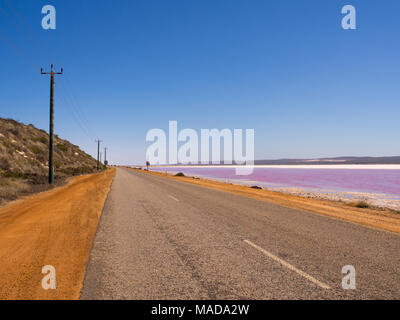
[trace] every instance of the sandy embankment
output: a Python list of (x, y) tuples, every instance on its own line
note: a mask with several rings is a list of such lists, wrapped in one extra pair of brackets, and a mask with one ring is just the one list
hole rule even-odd
[(351, 222), (356, 223), (375, 228), (400, 234), (400, 214), (393, 211), (368, 208), (360, 208), (352, 207), (345, 203), (320, 199), (311, 199), (284, 193), (265, 190), (253, 189), (247, 186), (241, 185), (236, 185), (214, 181), (206, 179), (195, 179), (192, 177), (176, 177), (170, 174), (151, 171), (143, 171), (153, 175), (161, 176), (214, 189), (230, 192), (257, 199), (266, 201), (284, 206), (303, 210)]
[[(67, 185), (11, 203), (0, 209), (0, 299), (78, 299), (83, 281), (86, 264), (101, 213), (115, 173), (115, 168), (102, 173), (89, 175), (73, 178)], [(44, 290), (41, 283), (44, 276), (41, 268), (46, 265), (53, 265), (56, 270), (56, 290)]]

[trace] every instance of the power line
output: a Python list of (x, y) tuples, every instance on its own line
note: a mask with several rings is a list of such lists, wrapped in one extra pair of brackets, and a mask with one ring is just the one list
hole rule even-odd
[(33, 44), (40, 53), (41, 54), (43, 54), (46, 58), (48, 54), (44, 54), (42, 50), (42, 48), (38, 47), (35, 41), (34, 41), (23, 32), (20, 27), (9, 15), (0, 5), (0, 12), (6, 17), (8, 21), (12, 23), (20, 33), (21, 34), (22, 34), (25, 39)]
[[(36, 63), (32, 59), (31, 55), (26, 55), (23, 50), (19, 49), (18, 47), (12, 39), (9, 39), (5, 33), (1, 30), (0, 31), (3, 35), (4, 36), (0, 36), (0, 39), (6, 44), (26, 62), (35, 68), (37, 67)], [(69, 101), (68, 100), (66, 96), (62, 95), (62, 97), (64, 100), (67, 106), (72, 114), (75, 121), (81, 129), (88, 137), (91, 141), (93, 138), (89, 133), (88, 129), (86, 129), (77, 115), (77, 113), (73, 108), (73, 102)], [(65, 91), (65, 94), (68, 94), (67, 88), (63, 87)], [(60, 83), (63, 85), (63, 82)], [(60, 92), (64, 93), (63, 91)]]
[(65, 99), (67, 103), (69, 108), (76, 118), (77, 119), (79, 120), (79, 124), (83, 127), (85, 132), (88, 133), (92, 140), (93, 137), (90, 135), (90, 131), (83, 120), (70, 94), (65, 85), (64, 82), (61, 82), (61, 86), (63, 90), (63, 94), (65, 94)]
[(92, 132), (92, 131), (86, 116), (84, 112), (84, 110), (81, 106), (72, 89), (72, 86), (70, 81), (68, 75), (65, 77), (66, 81), (65, 86), (67, 90), (68, 88), (70, 93), (71, 99), (71, 101), (75, 104), (77, 112), (85, 126), (88, 131), (88, 132)]
[[(62, 98), (64, 102), (64, 103), (76, 124), (77, 124), (83, 133), (91, 140), (93, 140), (93, 136), (91, 136), (89, 132), (85, 128), (81, 122), (81, 121), (78, 116), (71, 103), (69, 102), (65, 92), (62, 90), (60, 90), (60, 95)], [(63, 84), (61, 80), (61, 88), (63, 88)]]
[[(93, 140), (93, 135), (90, 134), (90, 131), (80, 119), (79, 113), (74, 108), (75, 106), (72, 99), (69, 94), (68, 90), (66, 88), (63, 84), (63, 82), (61, 82), (63, 90), (60, 90), (61, 96), (73, 117), (73, 118), (80, 128), (85, 135), (91, 140)], [(15, 42), (8, 37), (1, 29), (0, 31), (3, 35), (2, 37), (0, 34), (0, 39), (7, 45), (28, 64), (35, 68), (38, 66), (32, 59), (34, 59), (29, 55), (25, 54), (23, 50), (19, 49)]]
[[(75, 121), (85, 135), (92, 140), (93, 135), (91, 134), (92, 132), (90, 128), (89, 122), (76, 96), (73, 92), (68, 75), (65, 73), (66, 84), (65, 82), (65, 86), (62, 80), (61, 83), (62, 90), (64, 95), (63, 98)], [(24, 20), (7, 0), (4, 0), (9, 10), (11, 10), (15, 16), (26, 30), (29, 34), (30, 38), (26, 36), (26, 35), (16, 23), (9, 17), (7, 12), (2, 8), (0, 7), (1, 11), (13, 25), (17, 26), (18, 30), (25, 38), (30, 40), (31, 43), (35, 44), (36, 49), (38, 49), (45, 57), (49, 57), (53, 60), (53, 55), (50, 50), (35, 34), (30, 27), (26, 24)], [(31, 57), (28, 53), (27, 57), (23, 54), (19, 52), (19, 50), (9, 44), (12, 49), (27, 62), (36, 68), (36, 64), (31, 61)], [(1, 40), (6, 41), (0, 37)]]
[(8, 37), (5, 32), (0, 29), (0, 33), (4, 35), (2, 36), (0, 36), (0, 39), (22, 58), (23, 60), (35, 68), (38, 66), (32, 61), (32, 60), (30, 56), (22, 52), (24, 51), (18, 48), (18, 47), (13, 40)]
[(54, 61), (54, 56), (55, 55), (51, 54), (51, 51), (47, 45), (41, 41), (39, 37), (37, 37), (28, 24), (26, 24), (24, 20), (13, 7), (8, 0), (4, 0), (7, 6), (13, 13), (24, 27), (28, 32), (33, 39), (41, 45), (40, 49), (44, 49), (44, 52), (45, 50), (47, 56), (48, 56)]

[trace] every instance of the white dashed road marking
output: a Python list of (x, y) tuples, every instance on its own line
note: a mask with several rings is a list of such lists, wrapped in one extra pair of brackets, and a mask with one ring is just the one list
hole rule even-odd
[(167, 196), (174, 200), (178, 202), (180, 201), (176, 198), (170, 195)]
[(272, 259), (279, 263), (285, 267), (295, 272), (310, 281), (324, 289), (330, 289), (330, 286), (318, 280), (304, 272), (298, 269), (292, 265), (276, 256), (272, 254), (260, 247), (248, 240), (243, 241), (256, 249), (260, 251), (267, 256)]

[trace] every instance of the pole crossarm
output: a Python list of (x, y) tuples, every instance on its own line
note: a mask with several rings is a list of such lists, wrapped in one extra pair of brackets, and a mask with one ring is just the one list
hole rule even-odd
[(63, 73), (63, 69), (62, 67), (60, 72), (56, 72), (54, 71), (54, 67), (52, 63), (51, 65), (51, 71), (49, 72), (44, 72), (42, 67), (41, 69), (41, 74), (44, 75), (61, 75), (65, 73)]

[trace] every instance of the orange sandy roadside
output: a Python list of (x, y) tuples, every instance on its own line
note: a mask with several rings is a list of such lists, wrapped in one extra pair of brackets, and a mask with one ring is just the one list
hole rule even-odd
[[(101, 213), (115, 173), (115, 168), (102, 173), (89, 175), (73, 178), (67, 185), (11, 203), (0, 209), (0, 299), (78, 299), (83, 282), (86, 264)], [(43, 278), (42, 269), (46, 265), (53, 265), (56, 270), (56, 290), (43, 290), (41, 283)]]
[(367, 209), (352, 207), (344, 203), (332, 201), (306, 198), (272, 191), (253, 189), (247, 186), (235, 185), (204, 179), (194, 179), (191, 177), (176, 177), (169, 174), (149, 171), (142, 171), (154, 175), (161, 176), (176, 180), (233, 193), (277, 204), (284, 206), (303, 210), (363, 225), (382, 230), (400, 234), (400, 214), (389, 210)]

